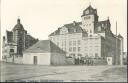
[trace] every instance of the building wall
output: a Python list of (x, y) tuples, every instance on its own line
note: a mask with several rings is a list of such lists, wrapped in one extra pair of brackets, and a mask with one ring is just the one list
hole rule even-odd
[(88, 37), (83, 39), (83, 46), (82, 44), (83, 49), (82, 53), (85, 53), (83, 55), (87, 57), (92, 57), (93, 58), (97, 57), (101, 57), (101, 38), (97, 36), (91, 36), (93, 37)]
[(67, 63), (66, 62), (66, 58), (65, 54), (55, 53), (24, 53), (23, 58), (23, 64), (34, 64), (34, 56), (37, 56), (37, 64), (40, 65), (66, 65)]
[(24, 52), (25, 46), (25, 38), (26, 34), (24, 30), (15, 30), (17, 31), (13, 31), (13, 35), (15, 35), (13, 37), (14, 41), (17, 45), (17, 53), (18, 55), (22, 55), (23, 50)]
[(50, 53), (24, 53), (23, 56), (23, 64), (34, 64), (33, 60), (34, 62), (34, 56), (37, 56), (37, 64), (42, 65), (50, 65), (50, 61), (51, 55)]
[(66, 58), (65, 54), (55, 53), (51, 53), (51, 65), (66, 65), (67, 64), (66, 59)]
[(66, 56), (70, 56), (73, 57), (73, 55), (76, 59), (78, 56), (84, 57), (86, 56), (90, 57), (94, 57), (96, 56), (101, 57), (101, 38), (100, 36), (84, 37), (83, 38), (82, 33), (71, 33), (73, 34), (68, 34), (60, 35), (50, 36), (49, 39), (62, 49), (67, 52)]
[(113, 63), (112, 64), (117, 65), (121, 64), (120, 63), (121, 48), (121, 42), (118, 37), (114, 36), (111, 32), (107, 31), (109, 32), (106, 32), (105, 37), (105, 41), (106, 39), (105, 44), (105, 50), (107, 55), (106, 56), (106, 57), (110, 57), (111, 56), (112, 57), (112, 61)]
[[(77, 42), (79, 39), (82, 43), (81, 39), (82, 41), (82, 33), (74, 33), (72, 34), (67, 34), (52, 36), (50, 36), (49, 39), (59, 47), (63, 50), (67, 52), (66, 56), (67, 55), (68, 56), (73, 53), (76, 55), (78, 54), (77, 49), (79, 46), (78, 47)], [(73, 49), (73, 46), (76, 50), (74, 52), (73, 50), (71, 51), (68, 49)], [(72, 42), (71, 46), (70, 43), (70, 42)], [(73, 43), (74, 41), (74, 45)]]
[(94, 33), (94, 22), (95, 18), (94, 20), (95, 16), (93, 15), (86, 15), (82, 17), (82, 23), (83, 27), (82, 27), (84, 30), (85, 28), (88, 33), (88, 35), (93, 35)]
[[(11, 43), (13, 44), (10, 43), (4, 43), (3, 46), (4, 44), (2, 51), (2, 59), (10, 58), (11, 57), (17, 53), (17, 48), (16, 44)], [(15, 50), (13, 51), (15, 52), (11, 52), (11, 49)], [(5, 61), (5, 60), (4, 59), (4, 61)]]

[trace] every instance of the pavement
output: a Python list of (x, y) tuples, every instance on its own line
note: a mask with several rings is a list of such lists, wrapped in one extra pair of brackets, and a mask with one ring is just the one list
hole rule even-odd
[(127, 66), (118, 66), (120, 65), (114, 66), (86, 66), (82, 65), (72, 66), (51, 66), (33, 65), (26, 65), (20, 64), (22, 65), (10, 63), (5, 63), (1, 62), (0, 65), (1, 79), (0, 81), (3, 82), (36, 82), (127, 82)]

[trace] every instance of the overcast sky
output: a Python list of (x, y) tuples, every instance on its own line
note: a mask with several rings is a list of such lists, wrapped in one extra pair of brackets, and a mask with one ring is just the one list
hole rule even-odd
[(8, 30), (12, 30), (12, 28), (16, 25), (18, 16), (19, 16), (24, 27), (33, 37), (38, 38), (41, 40), (47, 39), (49, 34), (51, 33), (59, 27), (64, 26), (62, 25), (67, 24), (73, 22), (74, 20), (77, 21), (81, 21), (81, 17), (83, 10), (87, 8), (91, 3), (92, 7), (96, 8), (98, 12), (99, 18), (100, 21), (105, 20), (107, 20), (108, 15), (111, 23), (111, 29), (114, 34), (115, 34), (116, 28), (116, 20), (118, 24), (118, 33), (120, 33), (124, 38), (124, 42), (125, 52), (127, 49), (127, 0), (2, 0), (1, 3), (1, 21), (2, 35), (5, 35), (6, 28)]

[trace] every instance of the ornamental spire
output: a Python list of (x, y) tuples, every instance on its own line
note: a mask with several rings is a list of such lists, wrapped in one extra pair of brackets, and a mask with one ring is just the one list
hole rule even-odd
[(17, 24), (20, 24), (20, 19), (18, 15)]

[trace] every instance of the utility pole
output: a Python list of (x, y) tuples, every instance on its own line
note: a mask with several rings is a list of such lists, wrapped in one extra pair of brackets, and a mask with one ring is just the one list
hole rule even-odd
[(117, 64), (117, 56), (118, 58), (117, 53), (117, 20), (116, 23), (116, 48), (115, 59), (115, 64)]

